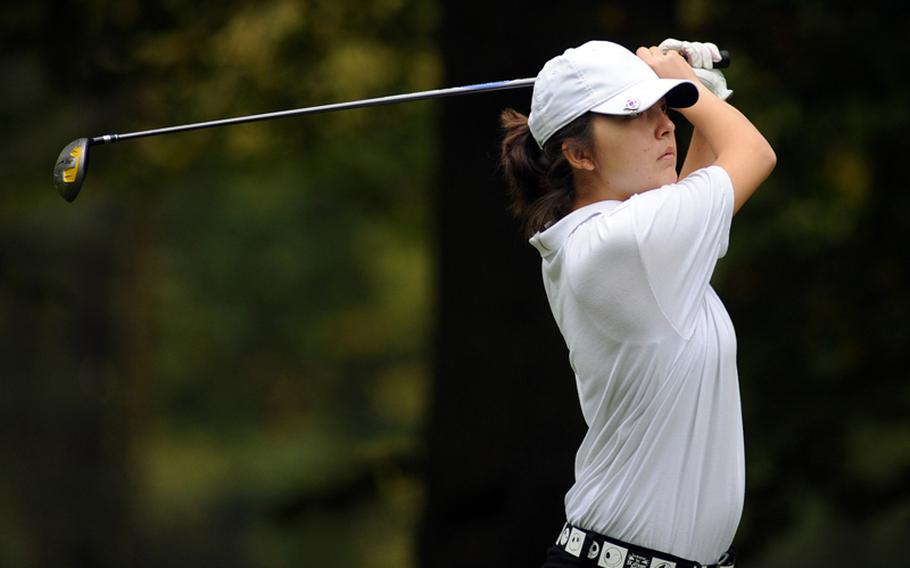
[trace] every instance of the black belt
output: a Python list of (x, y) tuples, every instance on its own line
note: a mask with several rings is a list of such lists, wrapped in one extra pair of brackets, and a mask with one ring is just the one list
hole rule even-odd
[(586, 564), (600, 568), (734, 568), (735, 556), (732, 548), (715, 564), (705, 565), (668, 554), (625, 542), (576, 527), (566, 523), (557, 540), (556, 545), (570, 554), (583, 560), (587, 560)]

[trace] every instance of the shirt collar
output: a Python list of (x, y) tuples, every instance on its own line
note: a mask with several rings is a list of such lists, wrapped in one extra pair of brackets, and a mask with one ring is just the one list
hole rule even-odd
[(535, 234), (529, 241), (540, 253), (542, 257), (546, 257), (560, 249), (565, 241), (576, 228), (592, 217), (612, 211), (625, 202), (614, 200), (604, 200), (576, 209), (544, 230)]

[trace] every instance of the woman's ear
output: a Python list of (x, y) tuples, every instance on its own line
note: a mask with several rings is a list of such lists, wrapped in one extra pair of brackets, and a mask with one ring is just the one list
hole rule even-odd
[(595, 163), (590, 151), (571, 141), (564, 141), (562, 145), (561, 149), (565, 157), (570, 164), (572, 168), (591, 171), (595, 170)]

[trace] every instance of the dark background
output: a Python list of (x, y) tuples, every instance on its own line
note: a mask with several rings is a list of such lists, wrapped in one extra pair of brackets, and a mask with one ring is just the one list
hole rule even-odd
[(78, 201), (67, 205), (51, 187), (52, 160), (68, 141), (79, 137), (454, 85), (532, 76), (548, 58), (592, 38), (610, 39), (631, 48), (671, 38), (714, 41), (734, 55), (727, 76), (734, 103), (765, 132), (780, 158), (776, 172), (735, 219), (729, 252), (713, 280), (737, 327), (747, 451), (747, 501), (737, 540), (744, 567), (901, 565), (910, 522), (910, 383), (908, 373), (908, 139), (907, 47), (901, 17), (888, 1), (836, 9), (823, 2), (712, 1), (523, 3), (426, 0), (215, 2), (24, 3), (0, 8), (1, 125), (0, 268), (0, 566), (354, 566), (363, 567), (536, 566), (562, 524), (562, 496), (571, 484), (573, 456), (584, 429), (565, 352), (540, 284), (539, 259), (507, 214), (498, 155), (498, 112), (507, 105), (527, 113), (529, 91), (486, 94), (168, 136), (93, 148), (90, 173)]

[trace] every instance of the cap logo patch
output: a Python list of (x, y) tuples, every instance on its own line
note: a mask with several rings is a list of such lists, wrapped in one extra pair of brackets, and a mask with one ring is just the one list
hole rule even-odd
[(636, 111), (640, 108), (640, 103), (638, 99), (628, 99), (625, 104), (624, 110), (629, 111)]

